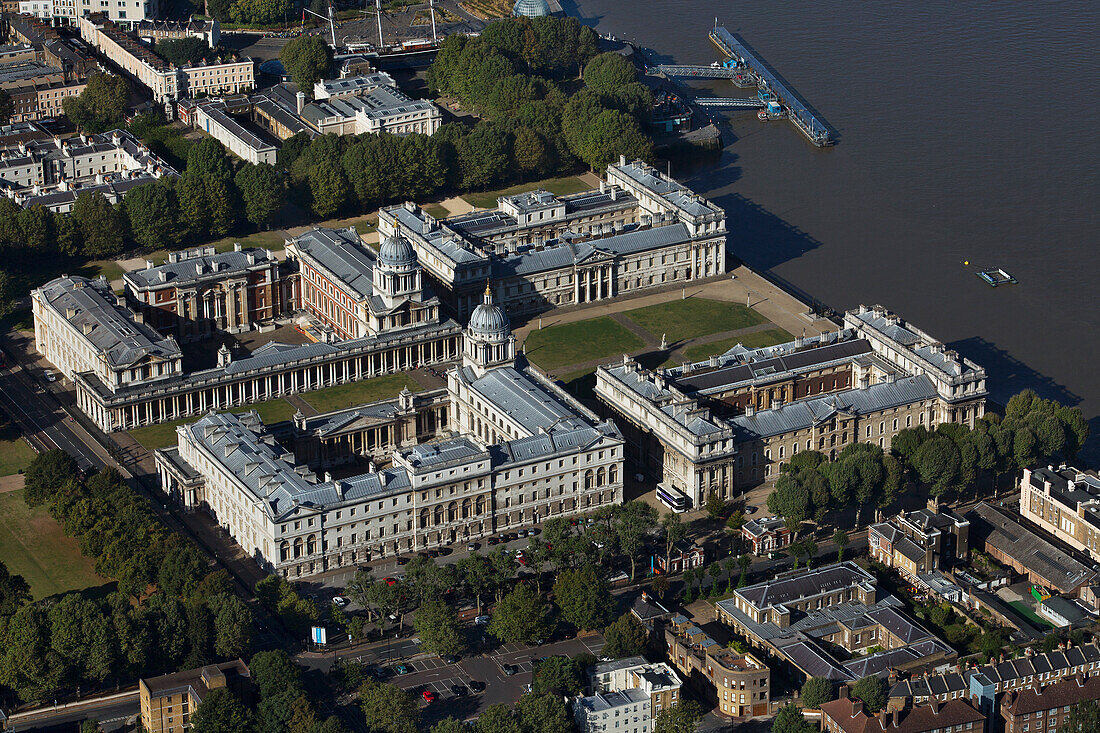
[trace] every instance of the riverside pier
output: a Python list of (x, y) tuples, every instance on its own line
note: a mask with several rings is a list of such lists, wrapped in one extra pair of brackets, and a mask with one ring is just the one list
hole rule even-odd
[(757, 115), (764, 121), (786, 117), (816, 146), (823, 147), (835, 143), (827, 126), (773, 71), (738, 38), (724, 27), (716, 25), (709, 35), (710, 40), (729, 58), (723, 63), (710, 65), (675, 65), (663, 64), (650, 69), (650, 73), (658, 73), (670, 78), (693, 79), (728, 79), (738, 88), (757, 87), (757, 98), (735, 98), (697, 97), (694, 102), (702, 107), (735, 109), (761, 108)]

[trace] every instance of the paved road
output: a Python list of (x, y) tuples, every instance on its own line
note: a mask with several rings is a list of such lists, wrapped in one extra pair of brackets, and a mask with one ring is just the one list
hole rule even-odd
[(93, 719), (99, 722), (101, 730), (112, 731), (121, 728), (126, 721), (140, 714), (139, 692), (135, 689), (129, 692), (57, 707), (46, 707), (13, 716), (6, 724), (5, 731), (27, 731), (48, 729), (73, 724), (74, 729), (76, 724), (86, 719)]

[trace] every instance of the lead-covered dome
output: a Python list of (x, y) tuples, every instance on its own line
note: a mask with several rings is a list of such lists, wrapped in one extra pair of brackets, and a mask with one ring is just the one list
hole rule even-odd
[(513, 8), (513, 15), (517, 17), (541, 17), (551, 15), (551, 10), (546, 0), (517, 0)]
[(471, 315), (468, 326), (470, 336), (492, 341), (506, 340), (510, 334), (510, 323), (504, 309), (494, 304), (491, 288), (487, 286), (483, 302), (476, 307)]
[(383, 241), (378, 252), (378, 258), (381, 263), (393, 267), (406, 267), (416, 264), (416, 254), (410, 242), (406, 238), (394, 234)]

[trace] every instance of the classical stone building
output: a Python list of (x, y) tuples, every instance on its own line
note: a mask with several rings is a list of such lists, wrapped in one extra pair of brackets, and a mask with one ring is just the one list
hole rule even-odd
[(163, 104), (190, 97), (250, 92), (255, 87), (255, 65), (249, 58), (220, 62), (205, 62), (192, 66), (178, 67), (169, 63), (155, 53), (135, 35), (126, 31), (112, 20), (98, 13), (80, 16), (77, 21), (82, 39), (105, 55), (128, 75), (146, 87), (156, 102)]
[(232, 252), (216, 253), (213, 246), (172, 253), (161, 266), (147, 260), (145, 269), (126, 272), (123, 277), (128, 298), (133, 308), (143, 316), (145, 321), (162, 333), (174, 335), (181, 342), (207, 338), (216, 331), (239, 333), (296, 309), (295, 277), (284, 278), (280, 264), (270, 250), (254, 249), (243, 250), (238, 243)]
[(163, 384), (182, 375), (182, 352), (173, 337), (163, 337), (149, 326), (136, 320), (113, 293), (105, 278), (94, 280), (77, 276), (62, 276), (31, 292), (37, 350), (68, 379), (75, 380), (84, 375), (100, 384), (105, 391), (113, 393), (135, 385)]
[(595, 393), (622, 425), (628, 441), (628, 458), (662, 485), (682, 492), (698, 506), (713, 492), (726, 499), (775, 476), (788, 459), (801, 450), (817, 450), (833, 459), (845, 446), (858, 441), (872, 442), (888, 450), (893, 437), (902, 429), (921, 426), (931, 429), (943, 422), (973, 423), (984, 414), (986, 393), (985, 371), (879, 306), (846, 312), (842, 329), (753, 351), (740, 346), (700, 362), (651, 372), (624, 355), (623, 363), (598, 367)]
[[(295, 448), (317, 441), (301, 460), (279, 445), (254, 414), (214, 413), (177, 430), (178, 448), (156, 451), (158, 470), (165, 491), (189, 508), (206, 508), (265, 569), (297, 578), (375, 558), (477, 539), (507, 529), (580, 513), (622, 500), (622, 439), (613, 423), (599, 421), (596, 415), (516, 357), (506, 315), (488, 297), (475, 312), (464, 338), (464, 363), (449, 373), (445, 407), (439, 404), (442, 395), (401, 393), (397, 398), (317, 418), (295, 417)], [(353, 461), (365, 461), (367, 470), (338, 479), (326, 472), (322, 480), (308, 464), (321, 468)], [(324, 446), (326, 426), (338, 431), (353, 423), (343, 455)], [(387, 467), (381, 467), (386, 449), (392, 449)]]
[(163, 178), (179, 176), (177, 172), (126, 130), (114, 130), (103, 134), (22, 142), (0, 150), (0, 192), (24, 207), (39, 205), (60, 213), (69, 212), (80, 193), (86, 191), (102, 193), (110, 203), (118, 203), (131, 188)]
[(1059, 468), (1052, 467), (1024, 469), (1020, 482), (1020, 515), (1074, 548), (1086, 553), (1095, 560), (1100, 560), (1100, 478), (1075, 468), (1063, 466)]
[(382, 242), (377, 254), (364, 244), (354, 228), (344, 230), (316, 229), (286, 242), (287, 257), (298, 263), (301, 280), (302, 307), (317, 318), (340, 339), (359, 338), (412, 327), (439, 320), (439, 300), (424, 289), (422, 269), (410, 244), (400, 237), (388, 237)]
[(543, 190), (498, 198), (498, 209), (438, 220), (411, 202), (379, 211), (379, 229), (384, 237), (398, 232), (412, 243), (422, 265), (440, 287), (440, 296), (463, 318), (477, 305), (488, 280), (492, 282), (497, 299), (509, 313), (535, 313), (554, 307), (598, 301), (648, 288), (687, 283), (726, 272), (724, 211), (648, 165), (623, 159), (607, 168), (607, 180), (596, 190), (560, 197)]

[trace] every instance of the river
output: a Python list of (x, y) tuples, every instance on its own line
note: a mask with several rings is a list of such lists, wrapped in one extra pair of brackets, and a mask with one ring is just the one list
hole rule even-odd
[[(1100, 62), (1095, 33), (1100, 24), (1100, 3), (1086, 1), (974, 3), (905, 1), (788, 3), (760, 0), (715, 3), (698, 0), (566, 0), (564, 8), (585, 23), (651, 49), (657, 61), (708, 64), (722, 57), (706, 37), (715, 20), (743, 37), (839, 134), (838, 146), (814, 149), (788, 121), (760, 123), (752, 112), (726, 115), (728, 144), (718, 162), (672, 174), (727, 209), (731, 248), (741, 259), (838, 310), (879, 302), (987, 369), (992, 400), (1000, 402), (1025, 387), (1082, 409), (1094, 428), (1082, 462), (1100, 463), (1100, 315), (1097, 212), (1100, 199), (1100, 137), (1095, 123), (1100, 106)], [(976, 277), (977, 269), (1002, 266), (1020, 283), (993, 288)], [(751, 90), (711, 86), (724, 96), (750, 96)]]

